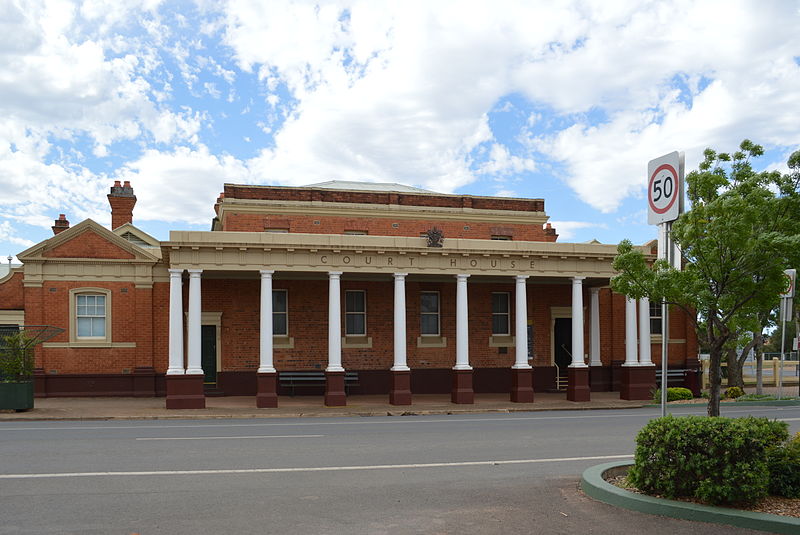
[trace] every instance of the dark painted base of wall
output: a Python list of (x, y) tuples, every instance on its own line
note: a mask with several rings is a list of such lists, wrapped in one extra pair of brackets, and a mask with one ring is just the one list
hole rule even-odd
[(591, 392), (605, 392), (612, 391), (612, 371), (610, 367), (600, 366), (590, 366), (589, 371), (589, 384)]
[[(42, 370), (35, 373), (35, 396), (40, 397), (162, 397), (166, 395), (165, 375), (157, 373), (151, 368), (140, 368), (129, 374), (108, 375), (96, 374), (46, 375)], [(416, 394), (451, 394), (453, 370), (449, 369), (421, 369), (411, 370), (411, 393)], [(512, 368), (474, 368), (473, 373), (473, 390), (476, 394), (493, 393), (510, 393), (512, 389)], [(251, 371), (218, 372), (216, 392), (226, 396), (257, 396), (257, 372)], [(346, 395), (389, 395), (391, 390), (391, 370), (352, 370), (359, 373), (359, 386), (346, 388)], [(555, 367), (534, 367), (532, 371), (533, 387), (534, 392), (545, 392), (555, 387)], [(295, 395), (323, 396), (325, 392), (324, 386), (296, 388)], [(609, 377), (613, 375), (612, 370), (605, 367), (591, 370), (592, 375), (603, 374)], [(289, 389), (280, 386), (278, 381), (277, 393), (280, 397), (292, 394)]]

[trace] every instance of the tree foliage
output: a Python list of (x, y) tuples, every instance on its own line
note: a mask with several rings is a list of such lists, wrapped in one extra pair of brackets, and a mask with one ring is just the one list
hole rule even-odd
[(664, 300), (685, 310), (694, 320), (699, 339), (709, 349), (711, 389), (708, 414), (719, 416), (720, 362), (728, 344), (738, 337), (742, 326), (751, 323), (753, 317), (761, 311), (774, 308), (785, 283), (782, 271), (798, 264), (800, 248), (800, 195), (797, 190), (800, 179), (800, 150), (788, 159), (792, 173), (784, 174), (777, 171), (754, 172), (750, 160), (763, 154), (763, 148), (745, 139), (733, 155), (706, 149), (704, 161), (686, 177), (687, 194), (692, 207), (673, 223), (671, 235), (680, 248), (685, 264), (683, 270), (675, 270), (664, 261), (648, 264), (642, 252), (627, 241), (620, 243), (614, 267), (620, 274), (612, 279), (612, 289), (633, 298), (647, 297), (652, 301)]

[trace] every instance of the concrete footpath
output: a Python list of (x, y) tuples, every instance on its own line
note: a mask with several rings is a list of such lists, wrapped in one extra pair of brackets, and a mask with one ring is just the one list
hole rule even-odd
[(279, 397), (278, 408), (260, 409), (255, 407), (255, 397), (249, 396), (233, 397), (207, 397), (205, 409), (169, 410), (165, 408), (165, 398), (99, 397), (64, 398), (36, 398), (34, 409), (22, 412), (0, 411), (0, 421), (51, 420), (167, 419), (256, 418), (299, 417), (388, 416), (444, 414), (495, 413), (534, 411), (607, 409), (639, 408), (650, 402), (620, 400), (618, 392), (594, 392), (590, 402), (572, 402), (567, 400), (565, 394), (536, 393), (534, 403), (512, 403), (507, 394), (475, 394), (475, 404), (451, 404), (449, 395), (415, 395), (411, 406), (396, 406), (389, 404), (387, 395), (355, 395), (347, 397), (347, 405), (343, 407), (324, 407), (322, 396)]

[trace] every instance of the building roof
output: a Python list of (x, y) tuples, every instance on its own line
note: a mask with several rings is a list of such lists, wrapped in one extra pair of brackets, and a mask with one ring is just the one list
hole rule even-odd
[(360, 181), (347, 181), (334, 180), (319, 183), (311, 184), (304, 187), (314, 188), (333, 189), (337, 190), (389, 192), (416, 193), (438, 193), (433, 191), (397, 183), (364, 182)]

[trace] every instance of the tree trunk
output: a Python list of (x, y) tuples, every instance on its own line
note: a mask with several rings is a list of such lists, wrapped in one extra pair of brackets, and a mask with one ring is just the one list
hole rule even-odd
[(727, 387), (740, 386), (741, 380), (741, 372), (738, 367), (738, 356), (734, 347), (726, 351), (727, 371)]
[(763, 337), (762, 333), (754, 333), (755, 343), (756, 373), (756, 394), (761, 395), (763, 394)]
[(709, 380), (710, 384), (709, 399), (707, 411), (709, 417), (718, 417), (720, 414), (720, 399), (721, 365), (722, 350), (721, 345), (714, 344), (710, 347), (709, 362)]
[(750, 341), (746, 344), (736, 360), (736, 383), (732, 386), (737, 386), (744, 391), (743, 368), (749, 354), (756, 344), (757, 333), (753, 333)]

